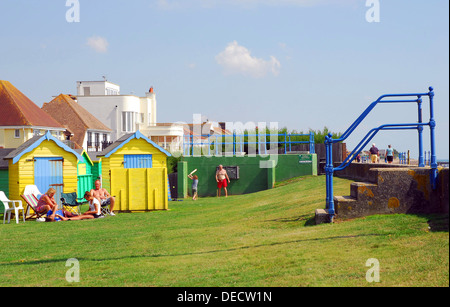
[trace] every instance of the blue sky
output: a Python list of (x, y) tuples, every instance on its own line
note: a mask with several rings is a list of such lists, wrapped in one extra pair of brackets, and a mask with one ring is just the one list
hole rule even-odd
[[(10, 81), (39, 106), (61, 93), (76, 93), (76, 81), (101, 80), (105, 74), (110, 81), (120, 85), (122, 94), (144, 95), (151, 85), (155, 89), (158, 105), (158, 122), (192, 122), (194, 114), (201, 114), (212, 121), (239, 122), (277, 122), (279, 126), (306, 132), (310, 129), (318, 130), (326, 126), (333, 132), (344, 132), (369, 104), (385, 93), (426, 92), (430, 85), (435, 88), (437, 159), (449, 159), (449, 0), (379, 0), (379, 22), (368, 22), (365, 15), (372, 7), (366, 6), (366, 0), (134, 0), (127, 1), (105, 0), (80, 0), (79, 22), (66, 22), (66, 0), (0, 0), (0, 79)], [(417, 122), (416, 104), (379, 105), (346, 142), (349, 149), (357, 144), (369, 129), (384, 123)], [(384, 131), (373, 138), (379, 149), (391, 144), (399, 151), (411, 150), (413, 157), (417, 156), (417, 133), (412, 131)], [(429, 150), (429, 128), (424, 131), (425, 150)], [(424, 119), (429, 120), (429, 107), (424, 103)]]

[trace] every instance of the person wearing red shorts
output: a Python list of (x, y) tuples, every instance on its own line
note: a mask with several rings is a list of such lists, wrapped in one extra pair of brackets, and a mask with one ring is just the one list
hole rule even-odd
[(218, 190), (217, 196), (219, 197), (221, 196), (221, 192), (222, 186), (224, 189), (226, 198), (228, 196), (227, 189), (228, 184), (230, 181), (230, 180), (225, 169), (224, 169), (222, 165), (219, 165), (219, 168), (216, 173), (217, 188)]

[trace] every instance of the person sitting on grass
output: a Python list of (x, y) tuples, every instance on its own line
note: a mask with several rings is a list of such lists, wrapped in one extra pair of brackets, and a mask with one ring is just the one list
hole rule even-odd
[(89, 210), (84, 213), (83, 215), (90, 215), (94, 217), (92, 218), (99, 218), (104, 216), (102, 215), (101, 214), (101, 206), (99, 200), (90, 193), (92, 192), (86, 191), (84, 195), (84, 197), (89, 203)]
[(50, 211), (56, 211), (54, 210), (58, 208), (58, 206), (54, 198), (56, 191), (54, 188), (49, 188), (48, 191), (39, 198), (38, 203), (36, 207), (36, 212), (40, 214), (44, 214)]

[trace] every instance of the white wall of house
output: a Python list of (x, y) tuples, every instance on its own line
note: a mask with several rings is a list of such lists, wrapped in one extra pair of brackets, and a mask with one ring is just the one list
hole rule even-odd
[(106, 81), (77, 81), (77, 95), (80, 96), (103, 95), (120, 95), (120, 86), (116, 84)]
[[(134, 132), (140, 129), (140, 127), (151, 126), (156, 124), (156, 97), (154, 92), (147, 92), (144, 97), (139, 97), (135, 95), (120, 95), (120, 86), (107, 81), (77, 81), (77, 102), (86, 109), (100, 121), (113, 130), (111, 134), (111, 141), (115, 141), (125, 134)], [(86, 88), (90, 89), (86, 93)]]
[[(182, 152), (183, 148), (183, 143), (184, 129), (183, 124), (177, 124), (175, 123), (169, 126), (165, 125), (164, 126), (158, 125), (143, 127), (139, 129), (143, 134), (151, 139), (160, 146), (170, 152)], [(156, 141), (153, 139), (157, 139)]]
[(156, 110), (156, 100), (155, 93), (151, 93), (147, 92), (145, 97), (140, 97), (141, 103), (141, 112), (143, 115), (143, 121), (140, 123), (148, 126), (152, 126), (156, 124), (157, 123)]
[(127, 133), (134, 132), (135, 128), (133, 124), (133, 118), (135, 119), (140, 112), (140, 100), (138, 96), (125, 95), (127, 96), (119, 95), (114, 96), (77, 96), (78, 103), (104, 124), (112, 130), (111, 136), (114, 141)]
[[(104, 90), (112, 84), (107, 81), (77, 81), (77, 102), (99, 120), (112, 130), (109, 140), (113, 142), (125, 134), (132, 133), (138, 130), (146, 136), (150, 138), (158, 136), (163, 140), (168, 140), (158, 142), (159, 145), (168, 150), (182, 148), (183, 136), (183, 126), (175, 124), (171, 126), (164, 125), (160, 126), (157, 125), (157, 115), (156, 96), (152, 89), (148, 92), (146, 92), (144, 97), (140, 97), (135, 95), (115, 95), (109, 94)], [(90, 87), (89, 92), (86, 96), (85, 87)], [(87, 144), (87, 136), (83, 148)], [(117, 86), (118, 94), (121, 87)]]

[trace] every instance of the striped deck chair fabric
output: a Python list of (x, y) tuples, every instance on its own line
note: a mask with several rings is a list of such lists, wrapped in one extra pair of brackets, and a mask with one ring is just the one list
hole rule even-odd
[[(25, 201), (27, 204), (26, 214), (27, 216), (26, 218), (29, 219), (34, 217), (38, 218), (43, 216), (46, 214), (40, 214), (34, 209), (37, 207), (38, 201), (37, 197), (33, 194), (26, 194), (21, 196)], [(28, 216), (28, 214), (30, 211), (30, 207), (33, 211), (33, 214), (32, 214)]]

